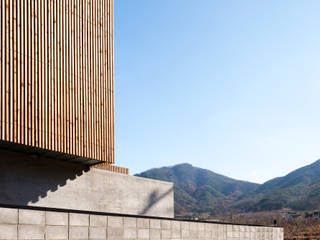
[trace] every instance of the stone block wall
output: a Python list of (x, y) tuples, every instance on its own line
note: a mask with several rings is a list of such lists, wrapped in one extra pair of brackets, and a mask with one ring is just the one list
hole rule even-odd
[(183, 221), (171, 219), (147, 217), (136, 217), (95, 213), (77, 213), (65, 211), (38, 210), (11, 208), (0, 208), (0, 240), (38, 240), (42, 239), (55, 240), (82, 240), (86, 239), (95, 240), (283, 240), (283, 228), (233, 225), (218, 223), (209, 223), (189, 221)]

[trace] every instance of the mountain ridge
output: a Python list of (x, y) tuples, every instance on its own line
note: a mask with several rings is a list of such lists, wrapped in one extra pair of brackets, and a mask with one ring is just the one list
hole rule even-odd
[(278, 210), (284, 208), (291, 208), (297, 210), (310, 210), (320, 208), (320, 159), (311, 164), (295, 170), (284, 176), (272, 179), (262, 184), (253, 183), (246, 181), (239, 180), (216, 173), (207, 169), (195, 167), (188, 163), (179, 164), (173, 166), (151, 169), (136, 175), (136, 176), (172, 182), (175, 184), (175, 201), (176, 215), (193, 215), (218, 216), (240, 212), (250, 212), (274, 210)]
[[(184, 163), (169, 167), (155, 168), (137, 175), (135, 176), (150, 178), (159, 180), (170, 181), (174, 183), (175, 197), (175, 207), (177, 215), (185, 215), (197, 213), (197, 214), (214, 215), (221, 215), (226, 212), (230, 202), (246, 193), (256, 190), (259, 184), (242, 181), (233, 179), (206, 169), (195, 167), (188, 163)], [(218, 204), (220, 208), (215, 208), (212, 206), (217, 206)]]

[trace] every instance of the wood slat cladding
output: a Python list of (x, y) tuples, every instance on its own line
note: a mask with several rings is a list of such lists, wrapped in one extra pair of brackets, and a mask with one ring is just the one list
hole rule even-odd
[(111, 165), (106, 163), (102, 163), (102, 164), (92, 166), (95, 168), (102, 169), (102, 170), (106, 170), (119, 173), (127, 175), (129, 174), (129, 169), (117, 166)]
[(0, 92), (1, 111), (0, 116), (0, 140), (71, 155), (103, 162), (107, 165), (114, 163), (114, 98), (113, 33), (113, 0), (0, 0), (1, 18), (1, 30), (0, 36), (1, 42), (0, 61), (1, 65), (0, 72), (1, 77)]

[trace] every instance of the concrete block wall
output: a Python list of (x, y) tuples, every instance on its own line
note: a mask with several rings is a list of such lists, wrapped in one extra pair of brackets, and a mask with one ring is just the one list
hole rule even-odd
[(283, 240), (283, 228), (278, 228), (221, 224), (186, 221), (181, 221), (172, 219), (122, 216), (117, 216), (105, 214), (63, 212), (39, 210), (35, 210), (11, 208), (0, 208), (0, 240), (38, 240), (42, 239), (55, 240), (82, 240), (86, 239), (95, 240)]

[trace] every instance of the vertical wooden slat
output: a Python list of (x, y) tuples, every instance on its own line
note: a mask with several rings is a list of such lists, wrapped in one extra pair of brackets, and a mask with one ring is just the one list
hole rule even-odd
[(93, 61), (92, 68), (93, 75), (92, 76), (92, 103), (92, 139), (93, 144), (92, 145), (93, 153), (92, 158), (96, 159), (97, 158), (96, 153), (96, 79), (96, 68), (97, 64), (96, 59), (96, 23), (96, 4), (97, 0), (93, 0), (92, 3), (92, 49), (93, 47), (92, 53), (92, 57)]
[(58, 83), (57, 90), (59, 94), (57, 100), (57, 110), (58, 108), (56, 123), (57, 121), (57, 128), (55, 132), (58, 144), (57, 149), (59, 151), (63, 152), (63, 134), (62, 127), (63, 117), (62, 105), (64, 104), (62, 100), (64, 95), (63, 94), (62, 90), (63, 70), (62, 61), (63, 57), (62, 50), (63, 52), (62, 39), (62, 26), (63, 0), (62, 2), (61, 0), (60, 5), (56, 6), (57, 10), (57, 17), (56, 22), (57, 28), (57, 32), (56, 36), (57, 40), (56, 58), (58, 66), (57, 69), (57, 81)]
[(5, 62), (4, 70), (4, 74), (3, 89), (3, 117), (3, 129), (4, 135), (3, 139), (7, 141), (8, 139), (8, 90), (9, 76), (8, 78), (9, 68), (9, 62), (8, 58), (9, 48), (8, 40), (9, 36), (8, 27), (8, 20), (9, 4), (9, 0), (5, 0), (4, 23), (5, 21), (4, 32), (4, 48), (5, 46), (4, 54), (4, 64)]
[(35, 77), (34, 75), (35, 83), (35, 133), (35, 146), (39, 148), (39, 123), (40, 125), (39, 118), (39, 99), (40, 101), (39, 94), (39, 82), (40, 84), (39, 76), (40, 78), (39, 69), (39, 65), (40, 67), (39, 60), (39, 38), (38, 40), (39, 34), (39, 24), (38, 20), (39, 20), (38, 8), (39, 0), (35, 0), (34, 9), (34, 24), (35, 32), (34, 36), (35, 48), (34, 62), (35, 66)]
[(110, 156), (110, 147), (111, 143), (110, 138), (111, 131), (110, 130), (110, 112), (109, 114), (110, 108), (110, 90), (109, 92), (110, 86), (110, 53), (111, 55), (110, 48), (110, 40), (109, 42), (110, 36), (110, 1), (108, 1), (107, 4), (107, 24), (106, 22), (107, 28), (107, 55), (106, 53), (107, 59), (107, 87), (106, 91), (107, 99), (107, 110), (106, 108), (107, 116), (107, 133), (108, 131), (107, 138), (107, 158), (111, 157)]
[[(69, 42), (70, 34), (69, 15), (68, 12), (65, 16), (65, 23), (64, 27), (65, 31), (65, 60), (66, 58), (65, 67), (65, 86), (66, 102), (65, 106), (66, 106), (66, 133), (66, 152), (70, 152), (70, 102), (70, 82), (71, 82), (69, 77), (70, 69), (70, 61), (69, 56), (70, 58), (69, 49)], [(70, 0), (66, 0), (66, 5), (69, 5)]]
[(85, 139), (84, 141), (85, 145), (84, 150), (85, 148), (85, 154), (86, 156), (90, 156), (90, 149), (89, 128), (89, 115), (88, 111), (89, 107), (89, 95), (88, 97), (89, 89), (88, 84), (90, 79), (89, 76), (90, 67), (89, 64), (90, 64), (89, 59), (89, 37), (88, 39), (89, 31), (89, 21), (88, 17), (89, 15), (89, 11), (87, 1), (84, 1), (85, 13), (84, 15), (85, 19), (85, 24), (84, 22), (85, 28), (85, 48), (84, 46), (85, 56), (84, 58), (85, 62), (84, 66), (85, 72), (85, 76), (83, 80), (84, 82), (84, 101), (85, 99), (84, 107), (85, 123), (84, 121), (85, 133)]
[(52, 83), (52, 73), (53, 59), (52, 55), (53, 35), (53, 22), (52, 18), (53, 10), (53, 0), (49, 0), (48, 3), (48, 14), (47, 18), (48, 24), (48, 53), (48, 71), (47, 75), (48, 87), (47, 85), (48, 93), (48, 97), (47, 95), (48, 103), (47, 121), (48, 133), (48, 145), (50, 149), (53, 149), (53, 145), (52, 140), (53, 136), (52, 129), (52, 117), (53, 119), (52, 112), (52, 88), (53, 90)]
[(57, 2), (53, 0), (52, 9), (52, 81), (52, 112), (52, 142), (52, 147), (54, 151), (57, 151), (57, 137), (56, 139), (57, 131), (57, 113), (58, 115), (57, 106), (57, 94), (58, 96), (57, 89), (57, 55), (56, 51), (57, 47)]
[(98, 60), (98, 71), (97, 78), (98, 80), (97, 95), (98, 93), (97, 100), (98, 120), (97, 125), (98, 129), (97, 132), (97, 136), (98, 144), (97, 142), (98, 148), (98, 154), (97, 158), (100, 159), (102, 159), (101, 148), (102, 150), (101, 141), (101, 130), (102, 132), (101, 125), (101, 97), (102, 99), (101, 92), (101, 24), (101, 2), (102, 1), (98, 0), (98, 4), (97, 11), (98, 9), (97, 20), (97, 36), (98, 50), (97, 54)]
[[(3, 23), (4, 21), (3, 16), (4, 16), (3, 12), (5, 8), (3, 0), (0, 0), (0, 41), (0, 79), (1, 77), (0, 86), (0, 107), (1, 105), (0, 114), (0, 126), (2, 127), (3, 125), (3, 114), (2, 112), (4, 104), (2, 97), (4, 95), (3, 92), (3, 88), (2, 83), (4, 82), (5, 78), (3, 77), (4, 69), (4, 65), (3, 60), (4, 62), (3, 54), (3, 50), (5, 50), (5, 48), (3, 45), (3, 35), (4, 37), (3, 30)], [(2, 139), (4, 138), (3, 129), (4, 128), (0, 128), (0, 139)]]
[[(83, 0), (78, 0), (79, 2), (79, 10), (78, 14), (79, 22), (79, 36), (80, 42), (79, 40), (80, 45), (79, 50), (79, 72), (80, 76), (79, 77), (80, 81), (79, 96), (79, 102), (80, 110), (79, 108), (80, 113), (79, 117), (80, 123), (79, 121), (80, 128), (79, 126), (80, 136), (80, 141), (79, 145), (80, 151), (80, 156), (84, 157), (85, 156), (84, 137), (84, 98), (83, 90), (84, 91), (83, 85), (84, 75), (84, 44), (83, 46), (84, 38), (84, 7)], [(82, 16), (81, 18), (79, 17)]]
[(18, 108), (18, 102), (20, 98), (18, 94), (18, 60), (17, 39), (18, 28), (17, 15), (17, 0), (13, 1), (13, 50), (12, 48), (13, 54), (13, 90), (11, 94), (12, 98), (13, 108), (12, 116), (13, 122), (13, 127), (12, 125), (13, 131), (13, 142), (17, 143), (18, 141), (18, 136), (19, 130), (17, 125), (18, 123), (18, 115), (19, 117)]
[(87, 152), (88, 147), (87, 126), (87, 97), (87, 85), (86, 83), (88, 79), (87, 77), (88, 75), (87, 56), (88, 58), (87, 49), (88, 40), (87, 37), (88, 26), (87, 11), (87, 3), (86, 1), (82, 1), (83, 5), (83, 22), (82, 26), (83, 32), (83, 51), (82, 49), (83, 55), (83, 77), (82, 81), (83, 89), (82, 94), (84, 95), (82, 96), (83, 102), (83, 144), (84, 155), (88, 157), (88, 150)]
[(40, 1), (39, 6), (39, 12), (40, 16), (39, 20), (40, 28), (39, 40), (40, 48), (39, 47), (40, 53), (40, 71), (41, 69), (40, 78), (41, 79), (40, 86), (40, 115), (40, 138), (41, 136), (40, 143), (40, 148), (45, 148), (44, 140), (45, 136), (44, 131), (44, 104), (45, 100), (44, 93), (45, 88), (44, 81), (44, 31), (44, 1)]
[(112, 144), (111, 146), (112, 150), (111, 163), (115, 163), (115, 133), (114, 128), (115, 116), (115, 112), (114, 93), (114, 74), (115, 76), (114, 69), (114, 0), (110, 0), (111, 2), (112, 7), (111, 8), (111, 19), (110, 21), (112, 22), (111, 35), (110, 41), (112, 46), (112, 50), (111, 54), (112, 60), (111, 58), (112, 73), (111, 80), (112, 84), (111, 88), (112, 96), (111, 95), (112, 108), (111, 113), (112, 117), (112, 121), (110, 126), (112, 133)]
[(106, 131), (107, 133), (105, 138), (106, 140), (106, 157), (108, 160), (109, 156), (109, 142), (110, 144), (109, 137), (110, 133), (109, 126), (109, 111), (108, 113), (109, 107), (109, 81), (110, 83), (109, 74), (109, 2), (107, 2), (106, 5), (105, 9), (106, 11), (105, 29), (106, 49), (105, 56), (106, 60), (106, 64), (105, 68), (106, 72), (106, 84), (105, 93), (104, 93), (106, 97), (105, 108), (106, 118), (105, 116), (106, 122)]
[(23, 123), (22, 121), (23, 129), (23, 138), (22, 143), (26, 145), (28, 144), (28, 110), (27, 106), (28, 102), (28, 96), (27, 92), (28, 88), (28, 80), (27, 82), (28, 76), (28, 25), (27, 16), (28, 18), (27, 11), (27, 0), (23, 0), (22, 15), (23, 19), (23, 37), (22, 41), (23, 51), (23, 65), (24, 63), (23, 70), (23, 79), (22, 77), (23, 85), (22, 83), (23, 89), (22, 88), (23, 96), (23, 111), (22, 109), (23, 117)]
[(16, 14), (17, 18), (17, 40), (16, 44), (17, 48), (17, 80), (16, 78), (17, 86), (17, 121), (16, 125), (17, 129), (17, 143), (21, 143), (22, 135), (22, 130), (21, 121), (22, 117), (21, 113), (22, 93), (21, 94), (22, 84), (21, 78), (22, 66), (21, 61), (22, 57), (21, 46), (21, 36), (22, 32), (21, 23), (21, 16), (20, 12), (21, 6), (21, 0), (17, 0)]
[(91, 120), (90, 122), (91, 116), (90, 112), (91, 108), (91, 96), (90, 92), (91, 88), (90, 87), (92, 82), (91, 75), (91, 69), (92, 65), (91, 60), (91, 43), (90, 39), (91, 35), (91, 11), (90, 0), (88, 0), (87, 9), (87, 50), (87, 58), (86, 56), (87, 64), (87, 77), (86, 83), (88, 91), (87, 90), (88, 103), (87, 112), (86, 110), (87, 116), (87, 122), (86, 126), (87, 130), (87, 152), (88, 156), (91, 156), (92, 152), (91, 139), (91, 134), (89, 130), (91, 125)]
[(48, 102), (49, 96), (49, 92), (48, 90), (49, 86), (48, 77), (49, 67), (48, 50), (48, 46), (49, 26), (48, 21), (49, 11), (49, 7), (48, 1), (43, 1), (44, 5), (44, 64), (45, 62), (44, 71), (44, 121), (44, 130), (45, 136), (44, 141), (45, 139), (44, 147), (45, 149), (49, 149), (49, 138), (48, 117), (48, 112), (49, 100)]
[(102, 155), (101, 159), (104, 160), (105, 160), (105, 150), (104, 146), (105, 146), (104, 138), (104, 134), (105, 132), (103, 131), (104, 123), (104, 111), (103, 111), (105, 99), (104, 90), (105, 85), (104, 70), (104, 53), (105, 55), (104, 48), (104, 6), (105, 1), (101, 1), (101, 24), (100, 28), (101, 40), (101, 53), (100, 51), (101, 59), (101, 83), (101, 87), (100, 91), (101, 97), (101, 107), (100, 105), (101, 113), (101, 136), (100, 134), (101, 142), (101, 155)]
[(30, 126), (31, 146), (35, 146), (35, 77), (34, 79), (35, 73), (35, 65), (34, 61), (35, 47), (34, 34), (35, 30), (34, 23), (34, 6), (35, 0), (30, 0), (31, 4), (30, 11), (30, 29), (31, 27), (30, 36), (30, 54), (29, 58), (30, 62), (30, 69), (31, 67), (30, 74), (30, 86), (29, 84), (30, 92), (30, 113), (29, 111), (30, 117)]
[(71, 94), (70, 99), (70, 103), (71, 109), (70, 107), (71, 112), (70, 123), (71, 123), (70, 128), (70, 153), (75, 156), (75, 151), (74, 151), (76, 139), (75, 134), (75, 123), (74, 119), (75, 115), (75, 109), (74, 111), (75, 105), (74, 100), (75, 90), (75, 86), (74, 72), (75, 74), (74, 67), (74, 55), (75, 49), (71, 46), (75, 46), (74, 39), (74, 31), (75, 33), (73, 15), (74, 9), (74, 5), (73, 0), (70, 0), (70, 6), (69, 17), (70, 21), (69, 22), (71, 30), (70, 34), (71, 34), (69, 42), (70, 64), (70, 78), (71, 80), (70, 85)]
[(73, 12), (74, 25), (75, 32), (74, 33), (74, 40), (73, 38), (75, 48), (74, 51), (74, 60), (75, 58), (74, 67), (75, 71), (74, 75), (75, 83), (74, 85), (75, 89), (74, 103), (75, 111), (75, 125), (74, 129), (75, 137), (75, 143), (74, 152), (75, 154), (79, 154), (81, 156), (79, 145), (79, 138), (80, 140), (79, 131), (80, 127), (79, 122), (79, 109), (80, 105), (79, 100), (79, 88), (80, 90), (79, 83), (79, 36), (78, 18), (77, 16), (79, 8), (78, 0), (74, 0), (74, 14)]
[[(60, 28), (61, 34), (61, 91), (62, 95), (61, 100), (62, 101), (61, 108), (61, 112), (62, 118), (61, 116), (62, 122), (61, 120), (62, 128), (62, 139), (61, 137), (62, 143), (62, 151), (65, 152), (66, 150), (66, 126), (65, 120), (66, 122), (65, 111), (65, 105), (66, 103), (65, 98), (66, 100), (65, 93), (65, 43), (64, 39), (65, 33), (65, 20), (64, 22), (65, 18), (63, 12), (61, 12), (61, 30)], [(64, 1), (61, 2), (64, 3)]]
[(70, 106), (69, 111), (70, 112), (69, 117), (69, 149), (70, 147), (69, 153), (73, 155), (74, 155), (74, 134), (73, 136), (74, 130), (73, 132), (74, 124), (74, 119), (73, 121), (74, 115), (74, 105), (73, 101), (74, 89), (74, 76), (73, 78), (74, 71), (73, 66), (74, 68), (73, 61), (74, 61), (73, 56), (72, 40), (74, 32), (73, 21), (72, 22), (73, 0), (69, 0), (69, 12), (68, 17), (69, 21), (68, 26), (69, 24), (69, 33), (68, 46), (69, 52), (68, 50), (69, 60), (69, 103), (68, 105)]
[(10, 0), (9, 22), (9, 35), (10, 33), (9, 40), (10, 44), (9, 51), (9, 57), (10, 61), (9, 65), (10, 69), (9, 78), (9, 125), (9, 141), (14, 142), (13, 132), (14, 128), (13, 125), (14, 125), (13, 121), (14, 111), (14, 103), (13, 105), (14, 98), (13, 100), (14, 92), (14, 52), (13, 54), (14, 48), (13, 46), (14, 42), (14, 38), (13, 40), (14, 32), (14, 20), (13, 15), (14, 9), (13, 4), (13, 0)]

